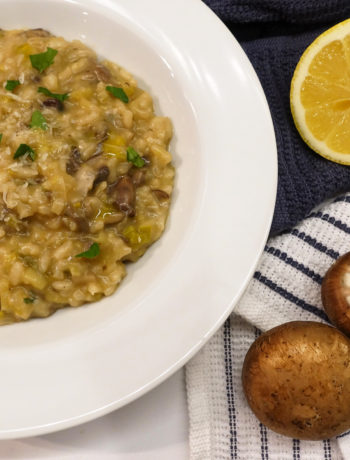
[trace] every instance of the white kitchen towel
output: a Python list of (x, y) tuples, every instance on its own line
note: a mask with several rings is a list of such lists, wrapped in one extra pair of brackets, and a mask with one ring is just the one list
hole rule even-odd
[(257, 420), (246, 403), (241, 384), (241, 371), (244, 357), (250, 345), (260, 333), (284, 322), (298, 320), (329, 321), (322, 308), (321, 295), (321, 285), (324, 274), (332, 263), (341, 255), (350, 250), (350, 193), (336, 198), (311, 214), (290, 231), (269, 239), (254, 275), (243, 297), (226, 323), (186, 366), (186, 378), (190, 428), (190, 446), (191, 460), (233, 459), (244, 460), (350, 460), (350, 431), (331, 440), (319, 441), (300, 441), (281, 436), (268, 429)]

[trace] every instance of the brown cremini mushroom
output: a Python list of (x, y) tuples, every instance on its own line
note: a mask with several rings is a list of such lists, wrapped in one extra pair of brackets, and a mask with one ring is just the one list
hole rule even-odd
[(243, 389), (250, 407), (259, 420), (269, 428), (281, 434), (300, 439), (316, 440), (325, 439), (338, 435), (350, 428), (350, 339), (335, 328), (324, 324), (310, 321), (296, 321), (280, 325), (261, 335), (252, 345), (246, 355), (242, 372)]
[(322, 296), (322, 303), (327, 314), (332, 323), (343, 332), (348, 335), (350, 335), (350, 251), (338, 259), (328, 270), (323, 280), (321, 292)]

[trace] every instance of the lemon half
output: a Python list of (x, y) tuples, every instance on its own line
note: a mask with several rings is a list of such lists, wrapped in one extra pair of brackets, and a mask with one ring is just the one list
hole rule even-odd
[(343, 164), (350, 165), (350, 19), (340, 23), (321, 34), (306, 50), (298, 63), (294, 73), (291, 85), (290, 98), (291, 110), (296, 127), (303, 139), (315, 152), (332, 161)]

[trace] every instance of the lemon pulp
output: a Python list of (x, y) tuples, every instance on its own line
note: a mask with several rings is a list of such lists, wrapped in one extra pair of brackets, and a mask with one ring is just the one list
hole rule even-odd
[(290, 98), (292, 114), (297, 128), (303, 139), (314, 151), (331, 160), (339, 163), (350, 164), (350, 20), (346, 20), (323, 33), (309, 46), (302, 56), (295, 70), (291, 86)]

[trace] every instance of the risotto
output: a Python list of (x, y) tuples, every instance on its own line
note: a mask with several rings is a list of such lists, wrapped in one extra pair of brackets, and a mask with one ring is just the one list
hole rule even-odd
[(173, 133), (170, 118), (155, 116), (151, 95), (137, 87), (137, 82), (126, 70), (109, 61), (100, 61), (92, 50), (78, 41), (69, 42), (42, 29), (0, 31), (0, 300), (1, 304), (0, 323), (4, 324), (36, 317), (45, 317), (65, 306), (76, 307), (112, 294), (125, 275), (125, 261), (136, 261), (163, 232), (169, 209), (174, 173), (168, 146)]

